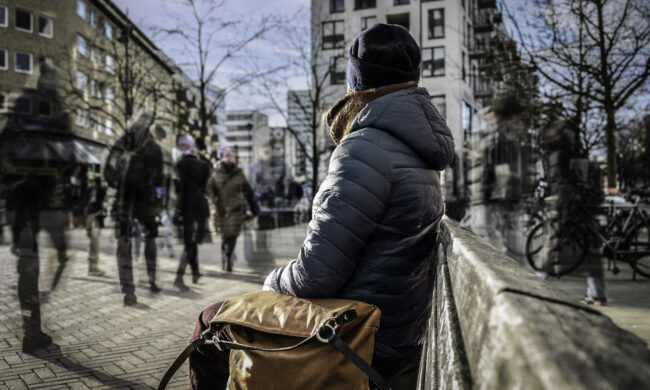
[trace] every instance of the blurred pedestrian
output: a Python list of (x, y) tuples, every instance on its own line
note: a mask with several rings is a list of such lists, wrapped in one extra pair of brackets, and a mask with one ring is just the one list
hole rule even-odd
[(259, 208), (254, 198), (252, 190), (246, 179), (244, 172), (237, 164), (235, 152), (229, 147), (219, 147), (220, 163), (209, 180), (207, 190), (209, 198), (213, 203), (216, 209), (215, 222), (215, 229), (220, 232), (222, 242), (221, 246), (222, 252), (222, 269), (228, 272), (232, 271), (234, 249), (245, 217), (244, 206), (244, 197), (248, 203), (250, 210), (255, 217), (259, 213)]
[(187, 291), (188, 287), (184, 284), (183, 277), (188, 264), (190, 265), (192, 272), (192, 282), (197, 283), (200, 276), (198, 260), (198, 246), (203, 240), (206, 229), (206, 223), (209, 216), (209, 207), (205, 195), (206, 186), (209, 179), (211, 169), (209, 164), (197, 156), (195, 142), (192, 136), (186, 134), (178, 138), (178, 149), (183, 155), (176, 165), (176, 170), (179, 180), (179, 189), (177, 203), (177, 209), (182, 221), (184, 248), (180, 260), (174, 285), (182, 291)]
[(89, 183), (87, 179), (88, 169), (82, 169), (80, 175), (86, 178), (86, 181), (82, 181), (83, 193), (77, 204), (73, 206), (73, 224), (77, 227), (84, 227), (89, 241), (88, 258), (88, 276), (104, 276), (106, 272), (99, 268), (99, 244), (100, 232), (99, 219), (103, 210), (103, 203), (105, 198), (106, 190), (102, 185), (101, 178), (96, 177)]
[(52, 338), (42, 331), (38, 281), (40, 272), (38, 244), (37, 238), (40, 228), (39, 217), (43, 204), (42, 193), (43, 189), (36, 174), (29, 172), (23, 179), (17, 182), (11, 187), (7, 202), (7, 206), (12, 234), (12, 251), (18, 258), (17, 262), (18, 280), (18, 295), (22, 319), (23, 333), (22, 348), (23, 352), (29, 352), (52, 344)]
[(145, 243), (144, 254), (150, 291), (156, 293), (161, 291), (156, 282), (156, 239), (158, 232), (159, 212), (161, 201), (157, 189), (163, 185), (163, 168), (162, 149), (153, 138), (149, 130), (153, 120), (153, 114), (147, 111), (134, 115), (135, 119), (126, 132), (113, 146), (106, 163), (104, 175), (109, 185), (117, 189), (116, 197), (112, 212), (116, 221), (117, 259), (121, 289), (124, 294), (124, 306), (131, 306), (137, 303), (133, 273), (132, 234), (136, 221), (144, 227)]

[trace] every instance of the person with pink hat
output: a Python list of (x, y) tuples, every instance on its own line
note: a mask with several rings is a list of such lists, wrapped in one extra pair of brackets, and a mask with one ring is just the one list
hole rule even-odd
[(243, 207), (243, 202), (245, 197), (254, 216), (258, 214), (259, 208), (253, 197), (253, 192), (247, 180), (243, 171), (237, 164), (235, 151), (231, 147), (221, 146), (218, 151), (220, 158), (219, 165), (210, 178), (207, 189), (209, 198), (214, 204), (217, 211), (215, 218), (215, 226), (220, 231), (222, 242), (222, 266), (224, 271), (232, 272), (233, 254), (245, 215)]

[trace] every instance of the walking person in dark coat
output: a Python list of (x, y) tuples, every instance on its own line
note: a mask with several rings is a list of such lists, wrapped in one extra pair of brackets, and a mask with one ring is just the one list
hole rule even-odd
[(209, 208), (205, 194), (205, 189), (210, 176), (211, 167), (208, 163), (200, 159), (196, 154), (195, 140), (189, 135), (182, 135), (178, 141), (178, 148), (183, 155), (177, 164), (176, 169), (179, 180), (179, 192), (177, 202), (177, 208), (182, 220), (184, 247), (174, 285), (182, 291), (187, 291), (188, 287), (184, 283), (183, 278), (188, 262), (192, 271), (192, 282), (196, 284), (200, 276), (198, 260), (198, 244), (202, 242), (206, 231), (206, 223), (209, 216)]
[(145, 237), (145, 246), (144, 253), (151, 292), (157, 293), (161, 291), (155, 281), (157, 250), (155, 240), (158, 233), (158, 215), (161, 202), (157, 189), (163, 186), (163, 168), (162, 149), (154, 140), (149, 130), (153, 117), (152, 113), (145, 111), (139, 114), (124, 136), (115, 143), (107, 162), (104, 174), (108, 182), (117, 188), (116, 199), (112, 209), (116, 221), (117, 259), (121, 289), (124, 294), (124, 306), (131, 306), (137, 303), (133, 273), (132, 240), (132, 231), (135, 223), (139, 223), (144, 227)]
[[(420, 48), (405, 28), (395, 25), (377, 24), (361, 33), (350, 48), (347, 77), (350, 91), (328, 111), (327, 120), (331, 135), (337, 146), (332, 155), (327, 175), (314, 199), (313, 216), (299, 257), (285, 267), (278, 268), (266, 278), (264, 289), (304, 298), (340, 298), (372, 303), (381, 309), (381, 323), (376, 338), (372, 365), (388, 380), (417, 365), (426, 333), (426, 324), (430, 315), (435, 266), (430, 259), (444, 208), (440, 185), (440, 173), (454, 158), (454, 142), (450, 131), (434, 106), (426, 89), (417, 87), (420, 71)], [(227, 366), (214, 367), (225, 359), (211, 344), (190, 355), (190, 382), (195, 389), (198, 384), (224, 388)], [(194, 334), (200, 334), (219, 307), (219, 303), (202, 312)]]
[(224, 271), (232, 272), (233, 255), (237, 239), (240, 233), (242, 224), (245, 218), (244, 203), (245, 198), (253, 215), (257, 215), (259, 209), (254, 199), (253, 192), (242, 169), (237, 166), (235, 153), (230, 147), (223, 147), (219, 149), (220, 155), (220, 164), (211, 177), (208, 184), (208, 196), (216, 208), (215, 226), (220, 232), (222, 242), (221, 246), (222, 252), (222, 267)]
[(9, 195), (7, 205), (13, 238), (12, 251), (18, 258), (17, 262), (18, 280), (17, 286), (19, 303), (22, 316), (24, 336), (22, 342), (22, 350), (27, 353), (52, 344), (52, 338), (42, 331), (38, 280), (40, 271), (37, 238), (40, 228), (39, 215), (43, 206), (42, 189), (39, 179), (34, 172), (29, 172), (26, 177), (12, 186)]

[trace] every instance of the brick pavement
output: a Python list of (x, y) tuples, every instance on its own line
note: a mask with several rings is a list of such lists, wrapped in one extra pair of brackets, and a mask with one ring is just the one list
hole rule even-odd
[[(60, 348), (50, 347), (34, 356), (21, 353), (21, 323), (16, 288), (15, 257), (10, 254), (8, 246), (0, 246), (0, 271), (2, 275), (0, 313), (0, 389), (98, 389), (117, 388), (148, 389), (157, 385), (166, 368), (187, 343), (199, 311), (210, 303), (260, 289), (265, 269), (288, 262), (286, 258), (266, 259), (262, 267), (239, 260), (232, 274), (224, 274), (219, 269), (219, 242), (201, 246), (200, 250), (204, 277), (185, 294), (172, 287), (178, 260), (162, 257), (167, 251), (160, 250), (157, 278), (164, 292), (155, 295), (149, 292), (143, 268), (137, 271), (140, 278), (137, 288), (138, 304), (134, 307), (124, 307), (118, 284), (116, 263), (111, 246), (100, 255), (100, 265), (109, 272), (103, 277), (88, 277), (86, 257), (81, 245), (69, 252), (72, 256), (61, 283), (42, 305), (44, 331), (53, 336), (55, 342)], [(40, 292), (47, 289), (55, 263), (54, 252), (46, 249), (41, 251)], [(286, 248), (300, 242), (300, 233), (305, 227), (296, 227), (289, 238), (267, 237), (274, 243), (281, 242), (290, 253), (297, 253), (297, 248)], [(261, 251), (255, 240), (244, 241), (243, 236), (237, 249), (241, 260), (246, 252), (274, 256), (273, 251)], [(170, 382), (169, 389), (187, 388), (187, 372), (185, 366)], [(83, 244), (82, 234), (76, 231), (74, 240)]]

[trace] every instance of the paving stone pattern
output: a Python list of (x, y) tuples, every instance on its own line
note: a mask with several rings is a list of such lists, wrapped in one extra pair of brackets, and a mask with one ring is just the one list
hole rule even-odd
[[(266, 270), (278, 265), (286, 263), (289, 259), (268, 259), (262, 267), (239, 260), (232, 275), (220, 271), (220, 250), (218, 241), (200, 246), (203, 276), (197, 285), (191, 285), (189, 275), (185, 279), (192, 291), (181, 293), (172, 286), (178, 260), (165, 257), (167, 251), (160, 250), (157, 279), (164, 292), (155, 295), (149, 292), (142, 259), (136, 268), (138, 305), (124, 308), (118, 283), (116, 261), (111, 248), (103, 248), (99, 265), (109, 272), (103, 277), (88, 277), (83, 235), (83, 231), (74, 231), (72, 256), (61, 283), (54, 292), (47, 292), (56, 263), (54, 251), (46, 249), (41, 251), (41, 265), (40, 290), (45, 302), (41, 304), (44, 331), (52, 336), (57, 346), (29, 355), (21, 352), (22, 328), (16, 289), (16, 258), (10, 254), (8, 246), (0, 246), (0, 271), (2, 278), (0, 285), (0, 375), (0, 389), (102, 389), (115, 388), (148, 389), (156, 386), (168, 366), (188, 342), (199, 312), (208, 305), (217, 301), (260, 289)], [(269, 232), (269, 242), (296, 246), (305, 227), (294, 228), (291, 238)], [(186, 364), (174, 377), (168, 388), (173, 389), (188, 388)], [(238, 245), (240, 260), (244, 255), (246, 241)], [(297, 253), (297, 248), (289, 248), (290, 252)], [(258, 258), (261, 252), (253, 246)], [(180, 252), (180, 245), (176, 251), (177, 257)], [(252, 244), (248, 242), (249, 253)]]

